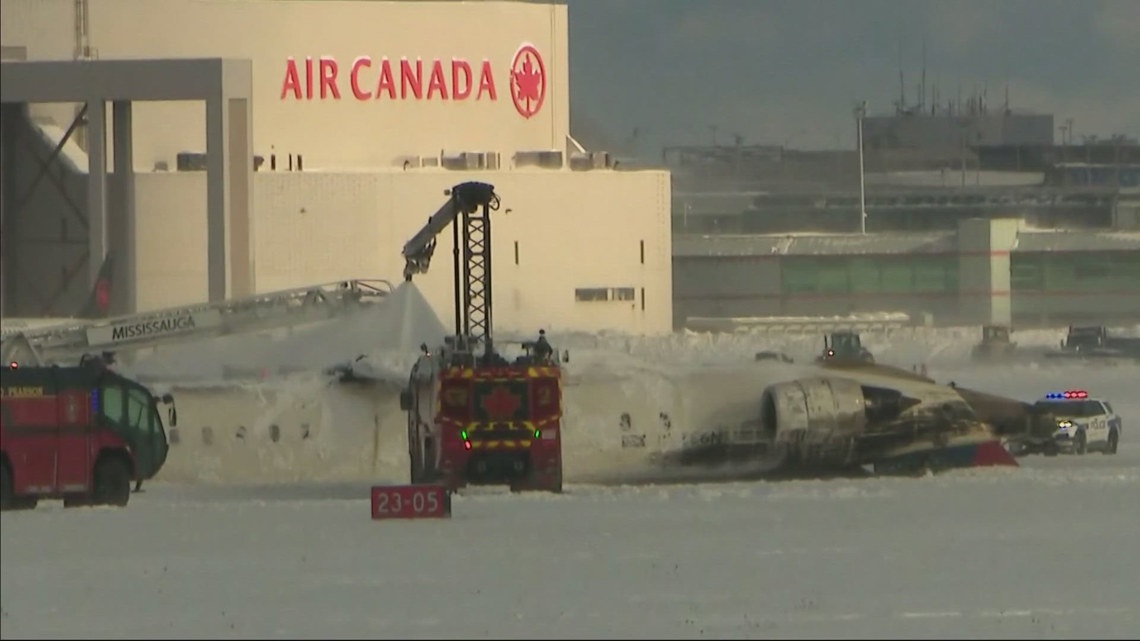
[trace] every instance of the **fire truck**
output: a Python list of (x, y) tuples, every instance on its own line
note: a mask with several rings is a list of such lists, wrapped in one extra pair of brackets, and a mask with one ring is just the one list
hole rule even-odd
[(520, 344), (525, 352), (510, 360), (497, 352), (492, 335), (491, 212), (499, 209), (500, 200), (492, 185), (467, 181), (445, 192), (450, 198), (403, 248), (405, 281), (428, 270), (438, 235), (450, 225), (453, 229), (455, 332), (433, 351), (425, 344), (399, 400), (408, 417), (408, 439), (412, 483), (439, 483), (454, 491), (468, 485), (509, 485), (512, 491), (540, 490), (562, 492), (562, 381), (559, 354), (544, 339)]
[(0, 509), (33, 509), (40, 499), (62, 499), (66, 507), (85, 505), (127, 505), (132, 489), (139, 490), (143, 481), (155, 477), (167, 458), (168, 444), (158, 404), (166, 404), (168, 421), (172, 427), (177, 423), (176, 409), (169, 393), (158, 399), (146, 387), (111, 370), (112, 354), (82, 357), (78, 366), (24, 366), (12, 361), (4, 372), (0, 389)]

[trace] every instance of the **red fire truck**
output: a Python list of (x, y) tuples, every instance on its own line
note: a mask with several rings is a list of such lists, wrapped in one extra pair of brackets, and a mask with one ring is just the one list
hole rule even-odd
[(78, 366), (24, 367), (13, 361), (3, 373), (0, 395), (0, 509), (33, 509), (41, 498), (63, 499), (65, 506), (92, 505), (127, 505), (133, 481), (136, 491), (143, 481), (154, 477), (164, 464), (169, 448), (158, 405), (166, 404), (171, 427), (176, 424), (176, 410), (169, 394), (157, 399), (147, 388), (113, 371), (106, 357), (84, 357)]
[(448, 190), (449, 200), (404, 247), (405, 281), (428, 270), (438, 234), (451, 225), (453, 229), (455, 331), (434, 354), (425, 344), (401, 397), (401, 408), (408, 413), (408, 435), (412, 483), (440, 483), (452, 490), (471, 484), (509, 484), (512, 490), (562, 491), (562, 459), (561, 438), (562, 396), (560, 364), (557, 353), (543, 338), (522, 344), (527, 353), (509, 361), (496, 351), (492, 337), (492, 301), (490, 212), (499, 208), (499, 198), (490, 184), (467, 181)]
[(562, 492), (561, 416), (561, 372), (557, 363), (530, 353), (511, 362), (481, 364), (449, 342), (436, 356), (426, 352), (414, 368), (408, 388), (402, 396), (402, 406), (408, 413), (408, 436), (412, 483), (438, 482), (452, 490), (471, 484), (508, 484), (513, 491), (536, 490)]

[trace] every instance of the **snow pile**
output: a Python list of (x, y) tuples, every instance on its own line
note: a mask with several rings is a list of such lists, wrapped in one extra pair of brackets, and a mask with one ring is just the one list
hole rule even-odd
[(429, 303), (414, 284), (405, 282), (395, 288), (390, 295), (368, 308), (334, 319), (285, 333), (277, 332), (260, 335), (237, 335), (161, 348), (152, 355), (142, 357), (134, 364), (123, 368), (127, 373), (151, 380), (197, 381), (222, 381), (228, 378), (227, 371), (276, 373), (284, 371), (303, 371), (320, 372), (339, 363), (351, 361), (362, 355), (373, 355), (377, 368), (384, 364), (405, 376), (421, 344), (437, 345), (448, 332)]

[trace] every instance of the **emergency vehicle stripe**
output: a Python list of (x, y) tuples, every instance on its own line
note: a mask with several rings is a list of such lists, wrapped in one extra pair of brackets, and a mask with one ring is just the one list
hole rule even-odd
[(508, 368), (493, 368), (476, 370), (469, 368), (447, 368), (441, 372), (441, 379), (463, 379), (502, 382), (516, 380), (522, 380), (530, 378), (551, 378), (561, 380), (561, 371), (558, 367), (534, 366), (523, 370)]
[(529, 449), (532, 445), (532, 441), (528, 440), (492, 440), (490, 441), (471, 441), (472, 449)]
[(492, 423), (474, 422), (470, 423), (465, 426), (465, 430), (469, 432), (484, 431), (515, 430), (533, 432), (543, 423), (547, 421), (536, 423), (532, 421), (511, 421), (509, 422), (496, 422)]

